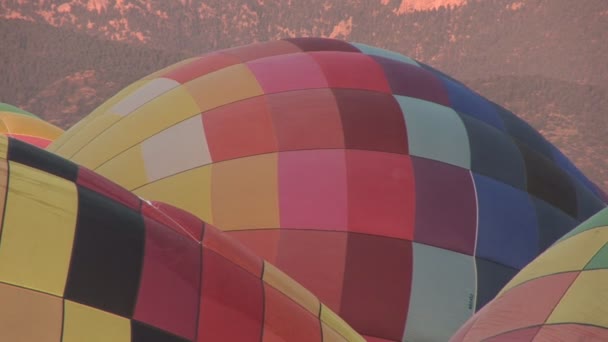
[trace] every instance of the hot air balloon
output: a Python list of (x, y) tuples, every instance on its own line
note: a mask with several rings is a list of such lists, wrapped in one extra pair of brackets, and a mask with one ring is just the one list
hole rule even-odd
[(50, 150), (104, 175), (144, 198), (164, 202), (188, 211), (224, 231), (308, 288), (369, 341), (447, 340), (474, 312), (480, 309), (523, 267), (554, 241), (606, 205), (599, 198), (600, 191), (564, 155), (516, 115), (477, 94), (459, 82), (425, 64), (399, 54), (363, 44), (316, 38), (294, 38), (227, 49), (186, 60), (135, 82), (96, 109), (51, 146)]
[(2, 185), (3, 216), (0, 228), (0, 328), (2, 341), (176, 341), (364, 341), (357, 333), (302, 286), (222, 232), (190, 215), (164, 204), (144, 201), (97, 174), (45, 151), (11, 138), (0, 137), (0, 181)]
[(513, 278), (497, 297), (472, 318), (458, 332), (451, 341), (588, 341), (608, 341), (608, 294), (605, 289), (608, 282), (608, 209), (604, 209), (569, 233), (552, 246)]
[(5, 103), (0, 103), (0, 133), (26, 142), (41, 148), (47, 147), (51, 142), (57, 138), (63, 133), (62, 129), (52, 124), (41, 119), (35, 115), (19, 108)]

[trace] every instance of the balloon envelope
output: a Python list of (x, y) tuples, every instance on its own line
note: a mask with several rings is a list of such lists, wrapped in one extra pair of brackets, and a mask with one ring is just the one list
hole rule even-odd
[(456, 342), (461, 341), (584, 341), (608, 341), (608, 294), (605, 289), (608, 282), (608, 209), (604, 209), (565, 236), (516, 275), (501, 292), (497, 297), (466, 323), (450, 341)]
[(0, 103), (0, 133), (26, 142), (41, 148), (47, 147), (51, 142), (57, 138), (63, 133), (62, 129), (52, 124), (41, 119), (35, 115), (21, 109), (5, 103)]
[(379, 340), (447, 340), (474, 312), (484, 306), (514, 274), (563, 234), (606, 205), (598, 198), (600, 191), (551, 144), (519, 118), (435, 69), (400, 54), (365, 45), (328, 39), (300, 38), (251, 45), (220, 51), (183, 61), (140, 80), (108, 100), (51, 146), (52, 151), (99, 172), (143, 197), (164, 202), (189, 211), (240, 240), (316, 294), (361, 334)]
[(192, 216), (161, 203), (149, 203), (96, 174), (50, 153), (17, 140), (0, 137), (0, 179), (3, 205), (0, 247), (0, 321), (2, 341), (177, 341), (243, 341), (278, 340), (301, 341), (364, 341), (360, 336), (303, 287), (220, 231)]

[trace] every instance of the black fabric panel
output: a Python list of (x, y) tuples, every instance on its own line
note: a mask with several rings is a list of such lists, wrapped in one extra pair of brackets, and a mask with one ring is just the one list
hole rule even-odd
[(133, 320), (131, 322), (131, 341), (134, 342), (191, 342), (190, 340), (179, 337), (164, 331), (158, 329), (137, 321)]
[(477, 289), (478, 287), (476, 307), (475, 311), (478, 311), (496, 296), (501, 289), (518, 273), (519, 270), (481, 258), (476, 258), (477, 278)]
[(572, 181), (576, 189), (578, 215), (577, 219), (582, 222), (595, 214), (601, 210), (606, 206), (593, 192), (578, 182)]
[(580, 222), (576, 220), (559, 209), (549, 204), (542, 200), (532, 197), (532, 200), (535, 207), (539, 230), (539, 253), (543, 252), (555, 242), (571, 230), (577, 226)]
[(20, 140), (9, 138), (8, 151), (8, 159), (49, 173), (73, 182), (76, 181), (78, 173), (78, 166), (74, 163), (45, 150), (36, 147)]
[(131, 317), (134, 311), (142, 269), (144, 255), (145, 233), (144, 221), (140, 214), (97, 193), (83, 187), (78, 187), (79, 203), (77, 225), (71, 261), (65, 293), (65, 298), (87, 305), (111, 312), (124, 317)]
[(494, 103), (497, 112), (502, 119), (509, 135), (510, 135), (520, 142), (525, 144), (538, 153), (552, 160), (553, 156), (551, 146), (536, 130), (523, 120), (504, 108)]
[(306, 37), (298, 37), (292, 38), (283, 39), (295, 45), (303, 51), (309, 52), (312, 51), (332, 51), (355, 52), (360, 52), (360, 50), (354, 46), (344, 41), (340, 40), (326, 38)]
[(526, 172), (524, 160), (519, 150), (512, 139), (499, 130), (467, 115), (460, 115), (467, 131), (471, 153), (471, 170), (476, 173), (492, 178), (522, 190), (526, 190)]
[(524, 158), (526, 166), (527, 184), (527, 191), (531, 194), (545, 201), (562, 210), (572, 217), (577, 217), (577, 203), (576, 190), (569, 175), (555, 165), (553, 162), (537, 153), (523, 144), (517, 143)]

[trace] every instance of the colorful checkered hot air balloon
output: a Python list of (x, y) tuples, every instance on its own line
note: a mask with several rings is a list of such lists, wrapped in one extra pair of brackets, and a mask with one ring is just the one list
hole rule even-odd
[(185, 60), (132, 84), (95, 110), (50, 147), (52, 151), (92, 169), (145, 198), (165, 202), (188, 211), (228, 233), (305, 286), (370, 341), (446, 340), (476, 311), (485, 305), (517, 272), (562, 235), (605, 206), (598, 190), (563, 154), (518, 117), (429, 66), (396, 53), (361, 44), (319, 38), (295, 38), (228, 49)]
[(138, 342), (163, 341), (169, 342), (236, 341), (364, 341), (361, 337), (306, 289), (217, 229), (188, 214), (161, 203), (148, 203), (91, 171), (20, 141), (0, 136), (0, 185), (3, 210), (0, 231), (0, 334), (2, 341), (73, 342), (87, 341)]
[(526, 267), (502, 290), (500, 294), (469, 321), (450, 341), (456, 342), (501, 341), (524, 341), (528, 342), (553, 341), (608, 341), (608, 335), (608, 227), (608, 209), (604, 209), (568, 234)]
[(62, 129), (52, 124), (41, 119), (33, 114), (11, 105), (4, 103), (0, 103), (0, 133), (24, 141), (41, 148), (47, 147), (51, 142), (57, 138), (63, 133)]

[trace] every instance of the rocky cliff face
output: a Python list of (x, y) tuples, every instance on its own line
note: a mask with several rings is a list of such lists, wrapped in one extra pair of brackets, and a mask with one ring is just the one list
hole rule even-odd
[(521, 115), (561, 148), (597, 182), (608, 188), (608, 133), (607, 109), (608, 87), (608, 43), (608, 3), (604, 0), (583, 0), (574, 4), (568, 0), (311, 0), (306, 2), (289, 0), (148, 0), (0, 0), (0, 27), (5, 53), (0, 54), (0, 63), (11, 66), (0, 78), (0, 100), (20, 105), (66, 128), (119, 89), (152, 71), (194, 54), (253, 42), (293, 36), (323, 36), (361, 42), (398, 51), (436, 67), (464, 82), (487, 97)]

